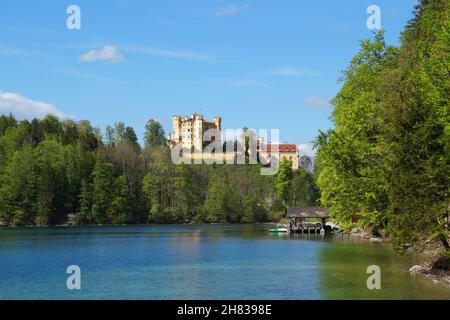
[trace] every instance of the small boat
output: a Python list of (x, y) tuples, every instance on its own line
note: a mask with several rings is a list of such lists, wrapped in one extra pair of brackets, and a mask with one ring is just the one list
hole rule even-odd
[(273, 233), (289, 233), (289, 230), (286, 228), (281, 228), (277, 227), (277, 228), (270, 229), (270, 232)]

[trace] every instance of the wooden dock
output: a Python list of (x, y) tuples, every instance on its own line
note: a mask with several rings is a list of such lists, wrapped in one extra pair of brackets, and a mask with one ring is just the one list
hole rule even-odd
[[(290, 232), (294, 233), (311, 234), (325, 234), (326, 228), (326, 221), (330, 218), (323, 208), (319, 207), (289, 207), (286, 211), (286, 216), (289, 220), (289, 228)], [(314, 222), (310, 222), (311, 219), (317, 220)]]

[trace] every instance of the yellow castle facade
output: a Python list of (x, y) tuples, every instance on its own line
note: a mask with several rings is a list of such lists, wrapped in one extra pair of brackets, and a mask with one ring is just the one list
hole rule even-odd
[[(205, 132), (210, 129), (215, 129), (220, 133), (222, 130), (222, 117), (216, 116), (210, 121), (205, 120), (203, 115), (195, 113), (189, 116), (183, 116), (175, 115), (172, 117), (173, 131), (169, 134), (168, 141), (171, 147), (181, 144), (182, 149), (193, 151), (190, 157), (193, 159), (205, 159), (211, 155), (203, 155), (201, 151), (203, 150), (205, 146), (209, 145), (212, 141), (205, 141), (204, 136)], [(257, 152), (260, 158), (270, 162), (270, 157), (275, 156), (278, 160), (287, 159), (292, 161), (292, 169), (296, 171), (299, 167), (299, 154), (297, 145), (285, 143), (279, 144), (264, 144), (263, 138), (257, 138)], [(227, 153), (220, 152), (220, 156), (225, 161), (234, 159), (236, 155), (235, 152)], [(215, 142), (221, 143), (221, 135), (214, 137)], [(274, 154), (274, 149), (278, 152)]]
[(220, 132), (222, 129), (222, 117), (214, 117), (212, 121), (206, 121), (203, 115), (194, 113), (193, 115), (182, 117), (178, 115), (172, 116), (173, 130), (169, 137), (169, 142), (171, 146), (173, 146), (181, 143), (183, 149), (187, 149), (202, 150), (204, 146), (211, 142), (209, 141), (204, 141), (203, 138), (206, 131), (210, 129), (215, 129)]

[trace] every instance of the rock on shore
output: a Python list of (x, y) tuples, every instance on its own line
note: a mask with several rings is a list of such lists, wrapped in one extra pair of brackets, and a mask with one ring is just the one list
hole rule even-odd
[(422, 272), (423, 271), (423, 267), (419, 265), (416, 265), (412, 266), (409, 270), (410, 273), (415, 274), (419, 272)]

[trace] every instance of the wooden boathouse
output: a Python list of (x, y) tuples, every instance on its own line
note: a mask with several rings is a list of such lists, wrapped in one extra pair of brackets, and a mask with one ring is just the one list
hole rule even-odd
[(286, 216), (289, 220), (289, 228), (290, 232), (296, 233), (308, 234), (315, 233), (325, 234), (325, 230), (326, 222), (330, 217), (327, 213), (324, 208), (318, 207), (290, 207), (286, 209)]

